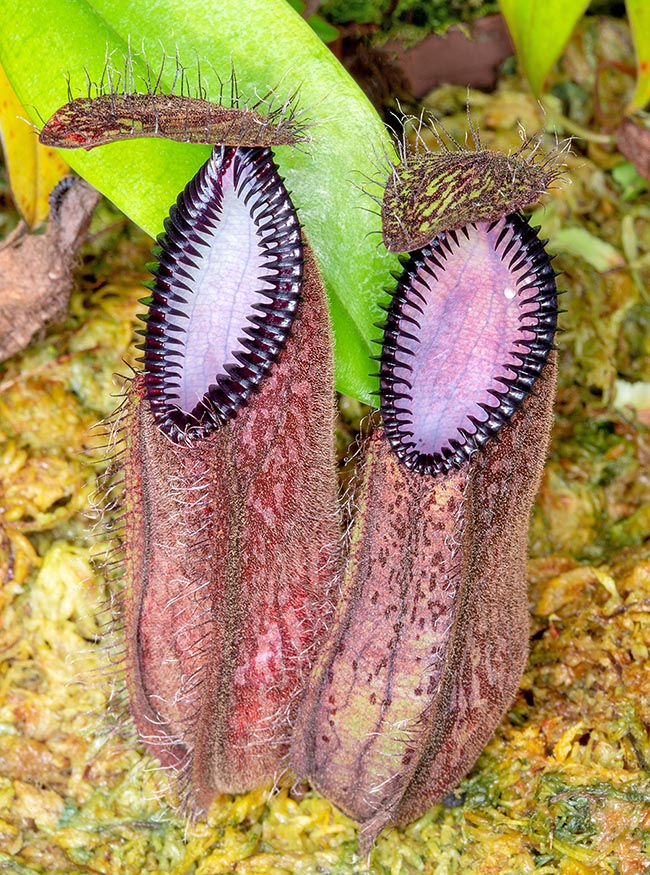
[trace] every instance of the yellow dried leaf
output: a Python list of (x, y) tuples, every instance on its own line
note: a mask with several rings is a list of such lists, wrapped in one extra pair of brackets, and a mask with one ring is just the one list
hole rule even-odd
[(68, 173), (68, 166), (55, 151), (40, 144), (31, 125), (27, 120), (28, 114), (15, 93), (1, 65), (0, 67), (0, 139), (2, 143), (12, 191), (15, 203), (24, 219), (30, 227), (34, 227), (46, 218), (49, 210), (48, 199), (50, 193), (59, 180)]
[(636, 89), (628, 109), (630, 113), (643, 108), (650, 99), (650, 7), (645, 0), (627, 0), (626, 7), (629, 20), (632, 31), (637, 59), (637, 82)]

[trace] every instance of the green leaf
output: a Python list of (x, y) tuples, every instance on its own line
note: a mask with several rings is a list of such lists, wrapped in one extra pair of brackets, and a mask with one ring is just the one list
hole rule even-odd
[(627, 161), (618, 165), (611, 170), (611, 174), (613, 178), (622, 190), (622, 199), (625, 201), (632, 201), (648, 189), (648, 181), (639, 174), (632, 162)]
[(647, 0), (626, 0), (626, 7), (634, 42), (637, 61), (637, 82), (635, 91), (627, 112), (633, 112), (644, 107), (650, 99), (650, 5)]
[(545, 79), (564, 48), (577, 22), (589, 4), (589, 0), (500, 0), (500, 5), (514, 43), (522, 71), (527, 78), (535, 95), (539, 96)]
[(567, 254), (583, 259), (596, 270), (601, 273), (624, 268), (625, 260), (622, 254), (611, 244), (592, 234), (582, 227), (574, 227), (560, 228), (549, 240), (549, 250), (558, 254)]
[[(331, 25), (318, 14), (312, 14), (306, 20), (309, 25), (323, 42), (327, 43), (332, 42), (338, 38), (339, 34), (339, 30)], [(305, 7), (303, 0), (287, 0), (292, 8), (300, 14), (303, 14)]]
[[(130, 50), (136, 90), (143, 90), (147, 61), (156, 77), (163, 51), (168, 59), (161, 81), (165, 90), (172, 89), (176, 52), (195, 86), (198, 60), (203, 84), (214, 101), (219, 95), (218, 75), (227, 81), (234, 66), (242, 96), (256, 96), (274, 88), (280, 101), (300, 87), (300, 103), (313, 123), (313, 141), (300, 150), (282, 146), (274, 152), (321, 268), (328, 292), (335, 335), (338, 389), (367, 401), (376, 382), (367, 375), (376, 369), (368, 357), (374, 353), (371, 342), (378, 334), (372, 323), (381, 315), (376, 304), (398, 263), (380, 247), (381, 220), (359, 188), (365, 184), (364, 176), (377, 176), (376, 164), (387, 154), (393, 155), (390, 140), (377, 114), (352, 79), (304, 21), (282, 0), (138, 0), (43, 0), (27, 6), (20, 0), (2, 0), (0, 7), (0, 59), (17, 93), (36, 121), (47, 118), (68, 100), (68, 76), (74, 96), (87, 96), (86, 78), (100, 83), (108, 54), (118, 68)], [(110, 144), (90, 152), (67, 151), (64, 158), (82, 175), (151, 235), (159, 233), (171, 203), (209, 154), (209, 147), (158, 140), (136, 140)]]

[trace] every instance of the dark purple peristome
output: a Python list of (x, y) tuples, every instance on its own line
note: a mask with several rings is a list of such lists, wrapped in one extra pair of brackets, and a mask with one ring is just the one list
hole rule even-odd
[(159, 261), (152, 271), (154, 278), (142, 344), (146, 392), (159, 427), (177, 444), (206, 436), (234, 417), (268, 373), (284, 345), (297, 310), (302, 281), (303, 256), (299, 221), (268, 148), (215, 147), (208, 161), (180, 195), (169, 216), (154, 252)]
[(410, 257), (395, 289), (385, 325), (380, 368), (380, 400), (385, 432), (396, 454), (410, 469), (435, 476), (461, 466), (510, 419), (539, 378), (553, 344), (557, 318), (557, 295), (554, 270), (539, 238), (522, 217), (513, 214), (491, 223), (471, 224), (457, 231), (444, 232)]

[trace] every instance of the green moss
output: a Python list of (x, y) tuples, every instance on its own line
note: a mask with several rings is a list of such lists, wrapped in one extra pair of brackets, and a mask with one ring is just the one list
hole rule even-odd
[(409, 43), (417, 42), (432, 33), (444, 33), (451, 25), (467, 23), (480, 16), (498, 12), (498, 3), (493, 0), (400, 0), (393, 2), (386, 0), (326, 0), (319, 7), (319, 12), (332, 22), (339, 24), (354, 22), (361, 24), (371, 24), (377, 26), (377, 38), (382, 41), (392, 37), (397, 37)]

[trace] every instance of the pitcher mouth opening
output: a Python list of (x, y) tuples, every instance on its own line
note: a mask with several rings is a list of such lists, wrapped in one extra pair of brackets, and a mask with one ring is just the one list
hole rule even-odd
[(519, 214), (512, 214), (490, 223), (472, 223), (456, 231), (443, 232), (409, 257), (392, 297), (385, 324), (380, 364), (380, 407), (386, 435), (395, 453), (408, 468), (428, 475), (443, 474), (466, 463), (485, 443), (495, 438), (534, 387), (552, 350), (557, 321), (557, 290), (551, 260), (537, 234)]
[(215, 147), (209, 160), (180, 196), (165, 224), (165, 233), (159, 238), (144, 335), (143, 356), (146, 393), (157, 424), (175, 443), (188, 443), (205, 437), (235, 417), (271, 370), (287, 340), (298, 306), (302, 287), (303, 255), (299, 220), (268, 148)]

